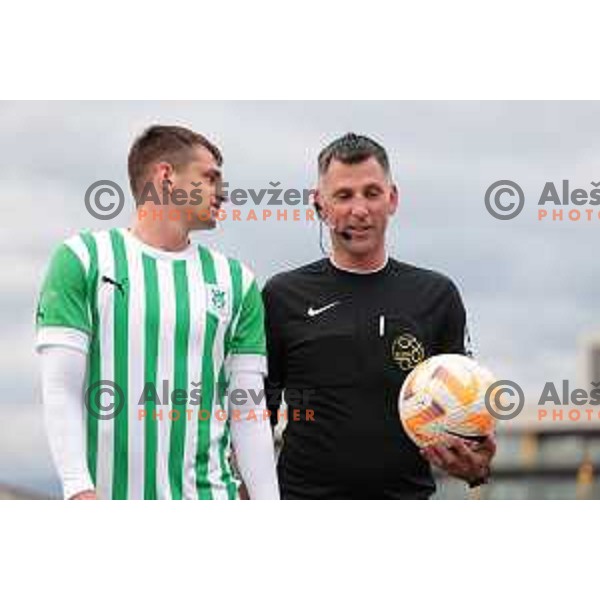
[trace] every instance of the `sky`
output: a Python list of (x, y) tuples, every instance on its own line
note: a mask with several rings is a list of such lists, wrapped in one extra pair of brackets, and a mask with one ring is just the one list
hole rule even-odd
[[(125, 211), (111, 221), (98, 221), (86, 212), (83, 199), (89, 184), (102, 179), (115, 180), (127, 192), (126, 157), (134, 137), (151, 124), (181, 124), (203, 133), (221, 147), (225, 158), (224, 176), (232, 188), (268, 188), (270, 181), (281, 181), (281, 188), (309, 188), (315, 184), (317, 154), (323, 146), (348, 130), (373, 136), (387, 148), (401, 196), (399, 210), (390, 225), (388, 245), (390, 256), (450, 275), (460, 288), (468, 313), (471, 333), (478, 358), (501, 379), (513, 379), (524, 388), (530, 405), (538, 398), (545, 381), (579, 380), (580, 339), (600, 330), (598, 303), (600, 283), (593, 269), (600, 246), (598, 208), (593, 221), (538, 221), (537, 202), (546, 182), (553, 181), (559, 190), (563, 179), (589, 192), (600, 179), (600, 102), (30, 102), (0, 102), (0, 197), (5, 210), (0, 241), (0, 286), (2, 301), (0, 328), (4, 342), (0, 348), (0, 482), (56, 495), (59, 489), (44, 433), (40, 396), (38, 364), (33, 349), (33, 316), (39, 287), (51, 252), (63, 239), (81, 230), (128, 225), (134, 203), (127, 194)], [(310, 222), (224, 221), (216, 232), (194, 234), (198, 239), (250, 264), (262, 284), (270, 275), (320, 258), (318, 225)], [(525, 192), (525, 206), (519, 217), (504, 221), (494, 219), (483, 205), (486, 189), (498, 180), (515, 180)]]

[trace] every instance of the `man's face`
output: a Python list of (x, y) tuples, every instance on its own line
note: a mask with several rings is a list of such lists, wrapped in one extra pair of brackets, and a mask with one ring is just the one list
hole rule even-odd
[(182, 211), (182, 216), (192, 229), (211, 229), (215, 227), (217, 222), (217, 214), (222, 202), (220, 191), (222, 180), (221, 172), (216, 160), (210, 151), (201, 146), (197, 146), (193, 152), (191, 160), (181, 167), (173, 171), (171, 175), (172, 187), (172, 193), (176, 193), (183, 198), (174, 203), (171, 199), (171, 206), (179, 206)]
[(334, 235), (334, 243), (342, 246), (348, 253), (359, 256), (363, 256), (378, 250), (385, 244), (385, 234), (390, 216), (395, 213), (398, 201), (398, 192), (375, 157), (371, 157), (358, 164), (346, 164), (333, 159), (327, 170), (320, 178), (316, 200), (323, 207), (324, 219), (336, 233), (345, 232), (351, 237)]

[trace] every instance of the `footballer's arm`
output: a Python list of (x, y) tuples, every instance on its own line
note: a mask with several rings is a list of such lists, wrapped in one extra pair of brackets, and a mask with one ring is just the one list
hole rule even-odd
[[(41, 367), (43, 408), (47, 435), (54, 463), (61, 479), (64, 497), (68, 499), (97, 499), (86, 461), (85, 427), (83, 400), (83, 390), (85, 383), (87, 359), (87, 354), (82, 348), (84, 340), (78, 346), (72, 345), (43, 344), (39, 348)], [(85, 337), (81, 332), (74, 330), (64, 330), (61, 335), (66, 340), (76, 340), (78, 336)], [(48, 331), (56, 336), (56, 329)]]
[(83, 393), (86, 376), (88, 347), (92, 329), (85, 261), (76, 238), (71, 238), (59, 246), (53, 254), (41, 291), (36, 316), (37, 333), (36, 348), (41, 358), (42, 396), (47, 435), (53, 458), (62, 481), (64, 497), (72, 499), (95, 499), (94, 486), (87, 466)]
[[(279, 500), (279, 490), (276, 474), (273, 439), (269, 421), (263, 417), (266, 410), (263, 385), (263, 372), (250, 366), (244, 368), (243, 364), (250, 365), (247, 360), (256, 358), (247, 356), (236, 367), (234, 359), (229, 389), (243, 391), (242, 397), (246, 400), (239, 403), (233, 401), (234, 396), (229, 393), (229, 409), (231, 432), (231, 440), (238, 470), (244, 484), (240, 492), (241, 498), (255, 500)], [(256, 405), (252, 398), (260, 398), (260, 402)]]
[[(231, 345), (231, 354), (228, 361), (229, 381), (229, 390), (244, 390), (241, 403), (234, 401), (234, 395), (229, 394), (229, 414), (231, 430), (231, 441), (237, 464), (244, 486), (242, 493), (246, 491), (250, 499), (279, 499), (279, 490), (276, 473), (273, 438), (269, 420), (265, 417), (267, 408), (263, 382), (263, 378), (267, 371), (263, 302), (253, 274), (242, 264), (245, 289), (238, 319), (235, 324)], [(260, 399), (258, 405), (254, 399)]]

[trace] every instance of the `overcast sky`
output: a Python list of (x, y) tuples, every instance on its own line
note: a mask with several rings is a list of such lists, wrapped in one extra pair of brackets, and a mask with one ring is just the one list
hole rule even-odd
[[(152, 123), (183, 124), (203, 133), (220, 145), (225, 157), (224, 174), (231, 187), (269, 187), (269, 181), (281, 181), (281, 187), (308, 188), (314, 184), (316, 156), (323, 145), (347, 131), (369, 134), (387, 146), (401, 194), (401, 206), (390, 228), (389, 251), (395, 258), (444, 272), (458, 283), (464, 298), (478, 356), (501, 378), (514, 379), (535, 399), (547, 380), (576, 379), (578, 337), (599, 330), (598, 300), (600, 286), (594, 268), (599, 246), (600, 218), (590, 222), (538, 222), (536, 204), (546, 181), (570, 180), (572, 188), (591, 190), (591, 181), (600, 181), (600, 103), (352, 102), (152, 102), (78, 103), (4, 102), (0, 104), (0, 191), (4, 212), (0, 259), (2, 302), (0, 321), (4, 344), (0, 348), (0, 482), (57, 492), (58, 488), (42, 427), (37, 366), (33, 350), (33, 313), (40, 282), (51, 250), (63, 239), (81, 229), (126, 225), (130, 218), (127, 210), (111, 222), (96, 221), (84, 210), (83, 195), (95, 180), (112, 179), (127, 189), (126, 156), (134, 136)], [(223, 251), (252, 265), (261, 282), (272, 274), (319, 258), (318, 226), (306, 222), (225, 222), (218, 232), (198, 235)], [(502, 222), (491, 217), (483, 206), (486, 187), (500, 179), (512, 179), (524, 189), (526, 206), (516, 219)]]

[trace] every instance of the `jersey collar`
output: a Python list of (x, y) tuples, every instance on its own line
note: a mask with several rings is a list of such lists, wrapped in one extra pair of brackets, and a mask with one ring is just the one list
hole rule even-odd
[(387, 267), (389, 260), (389, 256), (386, 251), (385, 259), (382, 265), (374, 269), (364, 270), (357, 269), (353, 269), (341, 266), (336, 263), (332, 255), (329, 256), (329, 260), (332, 266), (336, 268), (337, 270), (349, 273), (361, 275), (366, 275), (378, 273), (382, 271)]
[(192, 242), (184, 250), (172, 252), (172, 251), (163, 250), (145, 243), (136, 236), (127, 228), (121, 228), (120, 230), (124, 237), (131, 241), (133, 245), (138, 247), (143, 252), (156, 258), (175, 260), (185, 260), (195, 258), (197, 255), (198, 249), (197, 245)]

